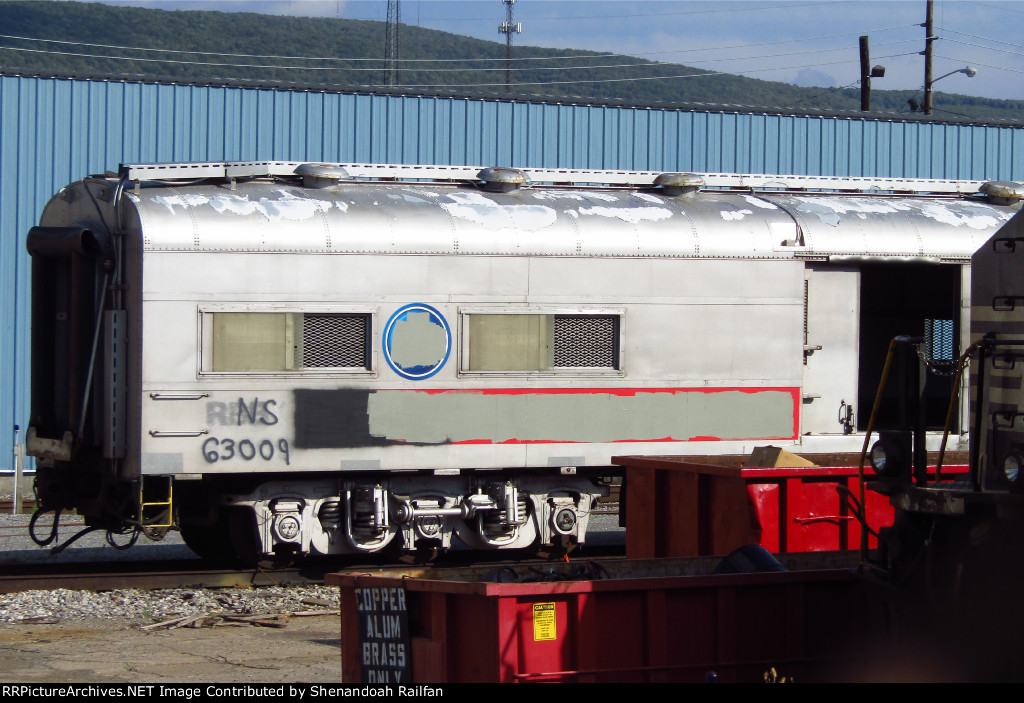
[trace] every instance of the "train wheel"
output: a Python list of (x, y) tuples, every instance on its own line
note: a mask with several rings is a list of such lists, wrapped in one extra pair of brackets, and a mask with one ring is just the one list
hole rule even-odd
[(401, 563), (410, 564), (425, 564), (434, 562), (445, 553), (445, 549), (438, 545), (424, 545), (418, 542), (414, 550), (406, 551), (396, 555), (396, 560)]
[(374, 562), (380, 563), (391, 564), (398, 563), (402, 558), (405, 552), (404, 547), (404, 540), (401, 531), (398, 531), (390, 541), (383, 547), (377, 551), (369, 553)]
[(197, 525), (184, 522), (179, 525), (182, 539), (189, 548), (203, 559), (218, 563), (229, 563), (238, 559), (237, 555), (231, 540), (226, 514), (222, 511), (213, 525), (207, 526)]
[(236, 557), (245, 565), (257, 568), (268, 569), (286, 568), (294, 564), (296, 557), (295, 553), (290, 552), (267, 555), (263, 553), (262, 544), (252, 510), (243, 508), (235, 508), (230, 510), (228, 519), (230, 539)]

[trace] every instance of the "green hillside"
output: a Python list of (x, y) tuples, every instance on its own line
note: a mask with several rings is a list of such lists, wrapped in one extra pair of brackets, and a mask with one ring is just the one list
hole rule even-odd
[[(192, 81), (254, 81), (271, 85), (319, 85), (341, 88), (380, 86), (386, 82), (383, 57), (385, 23), (379, 22), (200, 11), (168, 11), (68, 2), (0, 2), (0, 70), (124, 76)], [(697, 103), (786, 110), (858, 111), (859, 89), (802, 88), (783, 83), (720, 75), (677, 64), (648, 62), (631, 57), (611, 57), (590, 52), (519, 46), (512, 95), (587, 100), (620, 100), (630, 104), (664, 104)], [(448, 59), (443, 71), (402, 70), (397, 81), (411, 92), (505, 95), (503, 61), (480, 62), (464, 59), (504, 59), (505, 44), (404, 25), (401, 29), (402, 59)], [(969, 117), (973, 119), (1019, 121), (1024, 102), (935, 94), (935, 117)], [(874, 90), (872, 100), (875, 111), (910, 114), (906, 102), (913, 92)], [(180, 53), (106, 48), (102, 45), (169, 50)], [(521, 61), (567, 55), (577, 57), (570, 61)], [(708, 74), (699, 78), (623, 79)], [(330, 60), (286, 59), (278, 57), (344, 57)], [(566, 64), (607, 68), (565, 69)], [(188, 52), (213, 52), (237, 56), (213, 56)], [(53, 42), (28, 41), (14, 37), (57, 40)]]

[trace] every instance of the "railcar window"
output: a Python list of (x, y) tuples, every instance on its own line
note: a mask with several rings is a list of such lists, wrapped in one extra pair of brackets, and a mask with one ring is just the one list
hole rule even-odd
[(568, 369), (618, 370), (619, 366), (619, 315), (607, 315), (505, 314), (467, 314), (469, 331), (467, 371), (554, 371)]
[(280, 372), (310, 370), (370, 370), (370, 318), (369, 314), (324, 313), (211, 312), (212, 347), (210, 372)]

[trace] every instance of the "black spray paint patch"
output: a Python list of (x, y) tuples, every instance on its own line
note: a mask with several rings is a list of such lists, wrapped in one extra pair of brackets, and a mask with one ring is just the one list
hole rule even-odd
[(345, 448), (376, 446), (387, 446), (394, 443), (385, 438), (371, 436), (369, 429), (368, 400), (372, 391), (364, 389), (319, 390), (313, 389), (295, 389), (294, 394), (295, 408), (294, 412), (295, 446), (302, 449)]

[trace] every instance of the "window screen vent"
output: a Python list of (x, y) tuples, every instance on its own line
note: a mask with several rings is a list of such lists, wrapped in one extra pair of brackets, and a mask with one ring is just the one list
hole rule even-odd
[(617, 368), (618, 316), (570, 316), (556, 315), (554, 321), (553, 351), (554, 355), (554, 368)]
[(925, 353), (928, 361), (953, 361), (955, 357), (954, 332), (954, 321), (950, 319), (925, 319), (925, 338), (926, 346)]
[(300, 368), (369, 368), (369, 342), (368, 338), (369, 316), (362, 314), (308, 313), (303, 315), (301, 340), (295, 347), (295, 367)]

